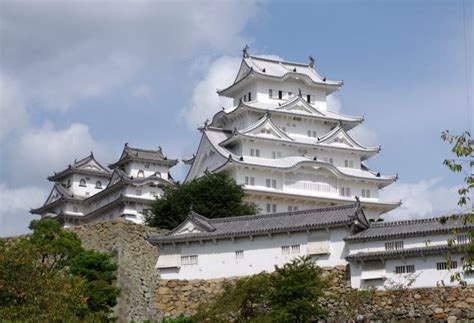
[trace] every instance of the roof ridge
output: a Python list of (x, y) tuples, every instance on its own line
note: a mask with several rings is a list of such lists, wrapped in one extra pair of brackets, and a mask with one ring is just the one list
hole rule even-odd
[(271, 218), (279, 217), (283, 216), (292, 215), (302, 214), (314, 212), (320, 213), (321, 212), (342, 209), (358, 207), (358, 203), (352, 203), (354, 204), (340, 205), (319, 208), (305, 209), (307, 210), (290, 211), (274, 213), (267, 214), (247, 215), (231, 217), (215, 218), (209, 219), (209, 223), (229, 222), (234, 221), (242, 221), (250, 219)]
[(249, 58), (252, 59), (262, 60), (265, 61), (279, 63), (283, 64), (292, 65), (298, 66), (311, 68), (309, 64), (301, 63), (297, 62), (293, 62), (284, 60), (280, 60), (263, 57), (254, 55), (249, 55)]
[[(449, 221), (449, 215), (448, 217), (444, 216), (441, 216), (437, 217), (427, 218), (421, 219), (403, 220), (374, 223), (370, 226), (374, 228), (389, 227), (398, 226), (408, 224), (414, 224), (432, 222), (436, 222), (440, 220), (441, 219), (445, 218)], [(464, 215), (456, 215), (459, 217), (464, 217)]]

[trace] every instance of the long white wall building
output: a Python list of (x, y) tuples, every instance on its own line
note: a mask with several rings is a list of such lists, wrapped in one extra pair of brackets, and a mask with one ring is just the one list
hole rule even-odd
[(465, 282), (470, 285), (474, 284), (474, 275), (464, 275), (463, 268), (469, 252), (465, 248), (472, 243), (467, 231), (474, 227), (473, 223), (465, 223), (464, 218), (448, 219), (444, 224), (441, 218), (381, 223), (371, 223), (366, 219), (361, 203), (357, 202), (349, 205), (252, 216), (209, 219), (192, 212), (182, 224), (167, 234), (151, 238), (150, 242), (160, 247), (160, 255), (156, 265), (162, 279), (209, 279), (239, 277), (274, 271), (275, 266), (281, 266), (299, 256), (309, 256), (320, 267), (331, 267), (350, 264), (351, 286), (358, 289), (372, 286), (378, 289), (431, 287), (460, 284), (449, 280), (453, 274), (459, 273)]
[(186, 181), (201, 177), (206, 170), (214, 172), (226, 171), (240, 184), (244, 185), (247, 200), (257, 204), (263, 214), (306, 209), (324, 206), (351, 204), (355, 195), (359, 197), (368, 218), (373, 219), (399, 206), (400, 202), (388, 202), (379, 200), (379, 190), (394, 182), (398, 176), (385, 176), (368, 168), (363, 162), (378, 153), (381, 147), (367, 147), (353, 139), (348, 131), (363, 122), (363, 118), (344, 115), (327, 109), (327, 96), (341, 88), (342, 82), (329, 80), (318, 74), (314, 68), (314, 59), (308, 64), (280, 61), (249, 55), (245, 49), (241, 65), (233, 84), (217, 93), (233, 99), (233, 105), (218, 112), (201, 128), (202, 138), (195, 156), (184, 161), (191, 166)]
[(121, 217), (137, 223), (143, 223), (145, 213), (150, 209), (153, 202), (163, 194), (163, 186), (175, 184), (168, 170), (176, 164), (177, 160), (168, 159), (162, 152), (161, 148), (157, 150), (148, 150), (130, 147), (126, 144), (118, 161), (112, 164), (107, 168), (103, 166), (94, 158), (93, 154), (70, 165), (66, 169), (47, 178), (55, 183), (51, 192), (43, 206), (31, 210), (31, 213), (41, 215), (41, 218), (55, 218), (64, 226), (72, 226), (84, 223), (90, 223), (115, 219)]

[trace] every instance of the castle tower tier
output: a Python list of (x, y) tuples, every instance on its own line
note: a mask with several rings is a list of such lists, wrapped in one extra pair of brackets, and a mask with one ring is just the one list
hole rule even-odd
[(184, 161), (191, 165), (186, 181), (201, 177), (206, 170), (214, 172), (226, 171), (240, 184), (244, 185), (247, 200), (255, 203), (260, 207), (261, 213), (271, 213), (353, 203), (355, 195), (359, 197), (368, 218), (373, 219), (399, 206), (400, 202), (384, 202), (379, 199), (379, 190), (397, 181), (397, 176), (384, 176), (366, 166), (363, 162), (378, 153), (381, 147), (367, 147), (353, 139), (347, 131), (363, 123), (363, 118), (350, 116), (327, 110), (327, 96), (340, 88), (344, 82), (328, 80), (315, 71), (313, 59), (309, 64), (293, 63), (252, 56), (245, 53), (233, 84), (217, 93), (233, 99), (233, 107), (224, 108), (213, 116), (212, 121), (199, 128), (202, 136), (197, 152), (193, 158)]

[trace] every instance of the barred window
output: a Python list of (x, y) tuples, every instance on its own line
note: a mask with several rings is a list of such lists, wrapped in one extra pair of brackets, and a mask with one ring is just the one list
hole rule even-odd
[(471, 237), (467, 234), (459, 234), (461, 235), (457, 235), (456, 240), (457, 243), (460, 244), (466, 244), (470, 242), (471, 241)]
[(395, 269), (395, 273), (397, 274), (414, 273), (415, 271), (415, 266), (413, 265), (405, 265), (403, 266), (396, 266)]
[(291, 250), (290, 246), (282, 246), (281, 249), (282, 249), (282, 253), (283, 255), (287, 255), (291, 253)]
[(438, 271), (445, 270), (456, 269), (457, 267), (457, 261), (453, 261), (449, 262), (445, 261), (447, 262), (439, 262), (436, 264), (437, 268)]
[(404, 242), (402, 241), (393, 241), (391, 242), (386, 242), (385, 245), (385, 250), (388, 251), (399, 250), (404, 249)]
[(244, 251), (242, 250), (237, 250), (239, 251), (235, 251), (236, 260), (237, 259), (243, 259), (244, 257)]
[(181, 264), (184, 265), (189, 265), (198, 264), (198, 256), (196, 255), (189, 255), (185, 256), (181, 256)]
[(294, 254), (299, 254), (300, 252), (300, 245), (292, 245), (291, 248), (291, 253)]

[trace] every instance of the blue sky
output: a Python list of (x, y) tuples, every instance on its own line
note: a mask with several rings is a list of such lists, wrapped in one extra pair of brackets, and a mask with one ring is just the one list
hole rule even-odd
[[(464, 1), (466, 34), (464, 28), (462, 0), (448, 1), (343, 1), (149, 2), (92, 1), (67, 3), (58, 1), (1, 1), (0, 106), (0, 236), (25, 232), (27, 223), (33, 218), (28, 212), (29, 208), (41, 204), (52, 186), (45, 177), (93, 151), (104, 165), (118, 158), (124, 143), (145, 148), (162, 147), (171, 158), (180, 158), (193, 154), (199, 140), (197, 126), (228, 102), (218, 98), (214, 89), (225, 87), (233, 78), (239, 63), (243, 45), (249, 44), (251, 54), (279, 56), (287, 60), (306, 62), (310, 54), (315, 57), (317, 71), (331, 79), (344, 79), (345, 86), (331, 100), (333, 108), (352, 115), (364, 115), (366, 121), (354, 135), (364, 143), (382, 145), (382, 152), (368, 163), (385, 174), (399, 173), (400, 181), (383, 192), (386, 199), (404, 201), (403, 207), (394, 213), (393, 218), (423, 217), (442, 214), (456, 208), (456, 189), (462, 177), (450, 174), (441, 161), (449, 155), (449, 147), (438, 139), (445, 128), (457, 133), (469, 128), (467, 95), (472, 95), (473, 2)], [(172, 172), (177, 179), (184, 178), (187, 168), (180, 164)], [(466, 69), (470, 81), (466, 89)]]

